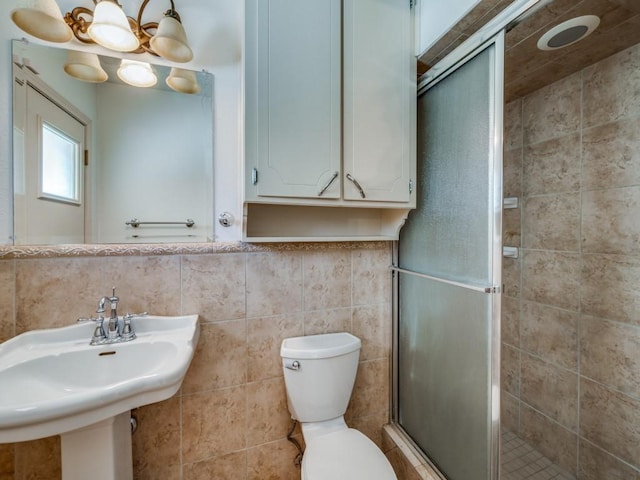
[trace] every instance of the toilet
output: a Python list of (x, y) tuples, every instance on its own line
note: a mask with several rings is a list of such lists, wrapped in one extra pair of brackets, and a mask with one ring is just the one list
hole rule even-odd
[(361, 345), (360, 339), (348, 333), (333, 333), (284, 339), (282, 343), (281, 352), (288, 404), (292, 418), (300, 422), (306, 447), (302, 461), (301, 480), (397, 480), (392, 467), (382, 452), (370, 439), (360, 432), (347, 426), (344, 416), (354, 385)]

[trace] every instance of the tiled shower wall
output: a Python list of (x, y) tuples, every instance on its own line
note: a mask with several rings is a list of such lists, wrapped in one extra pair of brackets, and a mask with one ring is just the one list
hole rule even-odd
[[(299, 470), (292, 464), (297, 451), (285, 438), (290, 425), (279, 353), (280, 341), (286, 337), (337, 331), (350, 331), (364, 341), (356, 383), (346, 420), (381, 445), (381, 428), (389, 419), (389, 354), (391, 319), (390, 244), (380, 243), (300, 246), (298, 250), (187, 255), (24, 259), (0, 260), (0, 342), (29, 329), (64, 326), (95, 312), (99, 297), (110, 293), (112, 284), (117, 286), (121, 313), (143, 311), (163, 315), (200, 313), (201, 333), (197, 351), (180, 393), (168, 400), (136, 410), (140, 426), (132, 438), (135, 479), (196, 480), (299, 479)], [(60, 477), (60, 437), (0, 446), (0, 480), (54, 480)]]
[(640, 46), (635, 46), (507, 105), (505, 124), (505, 196), (519, 196), (522, 208), (504, 211), (504, 245), (521, 246), (521, 256), (518, 260), (504, 259), (503, 346), (502, 350), (503, 424), (556, 462), (583, 480), (640, 479)]

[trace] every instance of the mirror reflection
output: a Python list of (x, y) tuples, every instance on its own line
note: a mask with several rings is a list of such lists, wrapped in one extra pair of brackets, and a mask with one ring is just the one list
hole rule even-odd
[[(212, 78), (210, 74), (154, 65), (142, 72), (146, 76), (127, 77), (121, 59), (105, 56), (89, 59), (75, 52), (18, 41), (13, 41), (14, 193), (14, 244), (19, 245), (38, 245), (80, 243), (163, 243), (212, 241), (213, 235), (213, 177)], [(153, 87), (145, 88), (130, 86), (141, 78)]]

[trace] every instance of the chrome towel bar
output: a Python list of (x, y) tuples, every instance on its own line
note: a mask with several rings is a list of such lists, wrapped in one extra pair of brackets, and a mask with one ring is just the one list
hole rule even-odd
[(184, 225), (189, 228), (193, 227), (195, 224), (194, 220), (188, 219), (183, 222), (146, 222), (140, 221), (136, 218), (133, 218), (124, 224), (130, 226), (137, 228), (141, 225)]

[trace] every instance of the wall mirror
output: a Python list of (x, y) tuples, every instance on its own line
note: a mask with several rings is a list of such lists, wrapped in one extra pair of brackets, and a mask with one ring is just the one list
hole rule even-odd
[[(15, 40), (12, 45), (14, 81), (13, 86), (14, 245), (43, 245), (81, 243), (168, 243), (213, 241), (213, 77), (210, 73), (171, 69), (165, 66), (151, 65), (152, 72), (157, 79), (156, 86), (145, 88), (131, 86), (120, 80), (118, 72), (122, 65), (122, 59), (100, 55), (94, 59), (100, 64), (76, 63), (77, 52)], [(79, 80), (65, 71), (65, 66), (74, 76), (95, 75), (88, 81)]]

